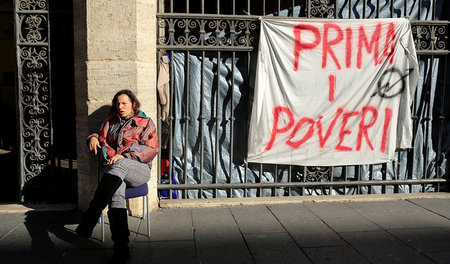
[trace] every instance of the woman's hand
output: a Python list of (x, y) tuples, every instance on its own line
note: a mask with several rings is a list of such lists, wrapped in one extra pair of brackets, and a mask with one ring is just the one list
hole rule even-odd
[(108, 158), (107, 164), (110, 165), (114, 163), (118, 160), (123, 158), (125, 157), (119, 154), (118, 154), (113, 157), (109, 159)]
[(92, 153), (92, 150), (97, 156), (97, 148), (101, 148), (99, 141), (96, 137), (91, 137), (89, 141), (89, 149)]

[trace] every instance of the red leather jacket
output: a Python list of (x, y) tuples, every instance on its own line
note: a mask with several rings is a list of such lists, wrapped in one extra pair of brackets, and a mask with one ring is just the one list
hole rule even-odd
[(159, 151), (158, 136), (157, 137), (156, 127), (151, 119), (145, 116), (144, 112), (140, 112), (139, 114), (131, 118), (121, 127), (120, 118), (117, 114), (111, 115), (102, 123), (99, 133), (95, 133), (88, 136), (88, 140), (92, 137), (97, 137), (102, 147), (103, 156), (105, 160), (113, 157), (118, 154), (120, 154), (126, 158), (136, 160), (147, 164), (151, 169), (151, 162)]

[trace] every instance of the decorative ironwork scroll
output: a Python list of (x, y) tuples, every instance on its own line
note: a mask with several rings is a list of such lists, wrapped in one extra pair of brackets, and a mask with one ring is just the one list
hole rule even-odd
[(335, 14), (335, 1), (333, 0), (311, 0), (310, 2), (310, 6), (308, 10), (308, 17), (313, 18), (334, 18)]
[(428, 54), (429, 55), (445, 55), (449, 53), (449, 40), (448, 36), (449, 30), (449, 21), (412, 21), (412, 31), (415, 43), (417, 54), (422, 55)]
[(200, 49), (248, 51), (253, 49), (253, 43), (257, 29), (257, 18), (250, 16), (199, 16), (192, 17), (187, 15), (183, 16), (173, 16), (165, 14), (162, 16), (158, 16), (158, 24), (161, 34), (158, 40), (158, 48), (165, 49)]
[(308, 182), (318, 182), (329, 181), (330, 167), (325, 167), (311, 166), (313, 167), (308, 166), (307, 168), (306, 166), (306, 177), (305, 181)]
[(38, 175), (41, 175), (48, 165), (50, 157), (50, 151), (52, 139), (50, 79), (49, 36), (49, 21), (48, 2), (45, 0), (15, 0), (15, 7), (16, 39), (16, 47), (18, 82), (18, 95), (20, 146), (20, 168), (22, 185)]

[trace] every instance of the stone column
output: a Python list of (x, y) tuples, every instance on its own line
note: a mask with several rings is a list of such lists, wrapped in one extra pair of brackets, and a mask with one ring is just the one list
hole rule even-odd
[[(156, 94), (156, 0), (124, 0), (120, 1), (108, 0), (85, 0), (83, 1), (74, 1), (74, 33), (75, 65), (76, 115), (77, 129), (78, 201), (80, 209), (85, 209), (93, 195), (98, 179), (98, 166), (95, 156), (89, 153), (85, 139), (88, 134), (98, 131), (100, 123), (107, 115), (112, 98), (117, 91), (124, 89), (130, 89), (136, 94), (142, 104), (141, 109), (156, 122), (157, 101)], [(150, 208), (156, 208), (158, 203), (156, 192), (157, 165), (155, 157), (151, 179), (149, 183), (150, 193)], [(142, 199), (134, 199), (128, 204), (133, 214), (141, 214)]]

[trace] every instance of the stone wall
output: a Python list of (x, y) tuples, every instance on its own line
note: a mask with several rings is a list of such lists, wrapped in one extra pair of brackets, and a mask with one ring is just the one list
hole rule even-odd
[[(85, 209), (93, 195), (98, 179), (98, 166), (95, 156), (89, 153), (85, 140), (87, 135), (98, 130), (100, 123), (106, 116), (113, 97), (116, 92), (123, 89), (130, 89), (137, 95), (142, 105), (141, 109), (156, 122), (157, 101), (156, 94), (156, 0), (125, 0), (121, 1), (105, 0), (87, 0), (74, 2), (75, 76), (76, 104), (77, 139), (78, 167), (78, 201), (80, 209)], [(156, 161), (149, 184), (150, 190), (150, 208), (157, 208), (156, 181)], [(129, 207), (134, 214), (141, 214), (142, 199), (134, 199), (129, 202)]]

